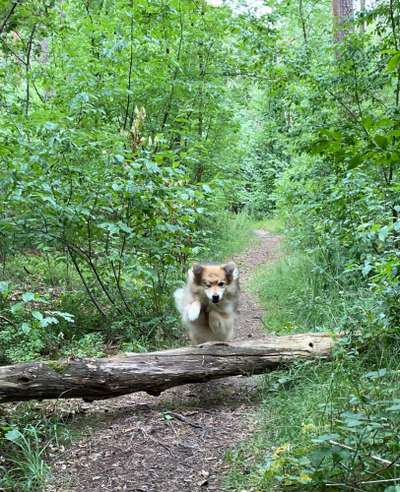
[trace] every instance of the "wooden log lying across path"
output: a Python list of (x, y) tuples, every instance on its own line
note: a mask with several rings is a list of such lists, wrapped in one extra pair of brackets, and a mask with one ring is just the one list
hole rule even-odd
[(19, 364), (0, 367), (0, 402), (29, 400), (34, 399), (83, 398), (89, 401), (104, 399), (135, 392), (143, 391), (156, 396), (168, 388), (189, 383), (198, 383), (227, 376), (259, 374), (284, 366), (293, 361), (315, 358), (329, 358), (335, 341), (330, 335), (322, 333), (307, 333), (285, 336), (270, 336), (259, 340), (209, 343), (193, 347), (187, 347), (149, 353), (129, 353), (117, 357), (97, 359), (79, 359)]

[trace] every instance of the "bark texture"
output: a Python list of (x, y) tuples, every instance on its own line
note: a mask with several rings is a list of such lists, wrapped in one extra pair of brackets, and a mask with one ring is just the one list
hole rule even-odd
[(334, 27), (334, 35), (337, 42), (340, 42), (345, 36), (348, 31), (348, 26), (346, 29), (345, 23), (353, 16), (354, 12), (353, 0), (332, 0), (332, 11)]
[(130, 353), (119, 357), (103, 359), (82, 359), (29, 363), (0, 367), (0, 402), (36, 399), (81, 398), (90, 401), (110, 398), (134, 392), (143, 391), (156, 396), (168, 388), (190, 383), (199, 383), (228, 376), (258, 374), (284, 366), (295, 360), (303, 360), (313, 358), (329, 358), (335, 341), (330, 335), (322, 333), (306, 333), (287, 336), (271, 336), (260, 340), (244, 341), (228, 343), (209, 343), (193, 347), (188, 347), (149, 353)]

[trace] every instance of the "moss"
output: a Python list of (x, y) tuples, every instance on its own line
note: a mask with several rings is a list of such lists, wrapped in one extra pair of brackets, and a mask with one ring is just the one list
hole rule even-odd
[(48, 367), (52, 369), (56, 372), (60, 374), (64, 374), (66, 372), (68, 365), (67, 363), (58, 361), (47, 361), (46, 364)]

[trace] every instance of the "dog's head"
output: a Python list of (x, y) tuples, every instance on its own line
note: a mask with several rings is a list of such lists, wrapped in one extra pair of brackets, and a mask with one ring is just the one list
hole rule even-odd
[(234, 262), (230, 262), (222, 265), (198, 264), (194, 264), (189, 272), (190, 278), (191, 276), (198, 292), (203, 292), (210, 301), (214, 303), (220, 302), (223, 298), (227, 290), (232, 284), (236, 284), (239, 277), (239, 272)]

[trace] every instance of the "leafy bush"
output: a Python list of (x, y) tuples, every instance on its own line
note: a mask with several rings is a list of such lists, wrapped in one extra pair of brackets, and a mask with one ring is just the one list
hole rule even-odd
[[(222, 203), (229, 203), (238, 181), (228, 176), (238, 162), (235, 158), (237, 119), (229, 103), (229, 95), (241, 89), (227, 90), (226, 81), (231, 68), (252, 57), (240, 55), (239, 48), (249, 54), (256, 49), (250, 36), (248, 50), (241, 42), (238, 29), (246, 21), (226, 8), (216, 9), (206, 3), (142, 2), (112, 1), (112, 7), (95, 2), (45, 3), (29, 0), (13, 8), (8, 19), (6, 5), (0, 10), (7, 22), (2, 23), (0, 65), (1, 94), (0, 141), (1, 166), (0, 171), (0, 250), (2, 278), (11, 288), (1, 308), (5, 329), (1, 331), (2, 362), (32, 359), (56, 353), (65, 345), (80, 352), (85, 345), (89, 353), (98, 352), (98, 337), (114, 348), (122, 343), (152, 346), (174, 339), (178, 331), (170, 294), (191, 259), (205, 256), (208, 247), (210, 217)], [(19, 292), (36, 292), (34, 302), (46, 298), (45, 312), (26, 303), (19, 305)], [(268, 31), (250, 23), (248, 33), (255, 29), (266, 40)], [(71, 314), (76, 322), (71, 325), (56, 312)], [(27, 328), (32, 316), (38, 328)], [(227, 38), (238, 50), (227, 49)]]
[(1, 362), (10, 362), (16, 360), (29, 360), (37, 358), (59, 344), (63, 334), (60, 326), (74, 322), (73, 316), (69, 313), (52, 309), (45, 297), (31, 292), (15, 293), (8, 282), (1, 281), (0, 286), (0, 319), (2, 327), (0, 334), (0, 344)]
[(384, 324), (378, 321), (379, 308), (373, 295), (362, 287), (349, 292), (337, 285), (336, 279), (314, 268), (320, 264), (303, 255), (293, 253), (274, 265), (257, 272), (252, 282), (266, 311), (264, 319), (267, 329), (285, 333), (314, 329), (342, 333), (332, 361), (311, 361), (295, 364), (289, 368), (266, 375), (262, 385), (262, 407), (258, 418), (257, 431), (251, 440), (226, 456), (233, 469), (227, 479), (228, 490), (327, 490), (327, 484), (343, 484), (336, 487), (364, 487), (363, 481), (374, 490), (385, 490), (392, 483), (380, 481), (398, 478), (397, 459), (400, 451), (398, 437), (400, 422), (398, 407), (400, 338), (389, 331), (385, 335)]

